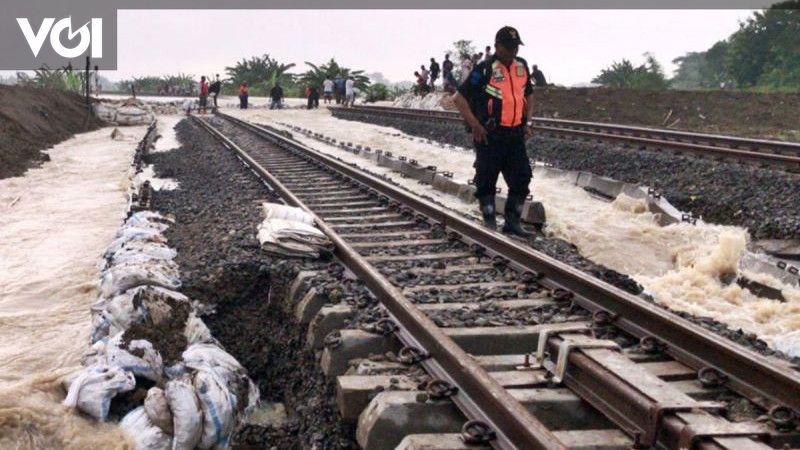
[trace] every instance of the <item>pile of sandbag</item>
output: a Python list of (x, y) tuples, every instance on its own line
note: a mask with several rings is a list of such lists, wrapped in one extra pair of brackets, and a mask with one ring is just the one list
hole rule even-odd
[(317, 258), (322, 252), (332, 252), (333, 244), (324, 233), (315, 227), (313, 216), (302, 209), (285, 205), (272, 203), (262, 203), (264, 220), (259, 227), (257, 237), (263, 249), (270, 254), (285, 257), (304, 257)]
[(223, 349), (200, 318), (195, 304), (177, 290), (181, 286), (175, 250), (169, 247), (163, 233), (175, 220), (151, 211), (138, 211), (128, 218), (105, 253), (99, 299), (91, 308), (93, 327), (91, 335), (92, 344), (84, 359), (84, 369), (63, 380), (68, 393), (63, 404), (76, 408), (100, 421), (108, 420), (111, 401), (117, 394), (148, 387), (143, 403), (123, 417), (120, 423), (135, 441), (137, 450), (184, 449), (228, 449), (237, 422), (255, 406), (259, 397), (259, 391), (237, 360)]
[(122, 102), (99, 102), (93, 104), (93, 109), (96, 116), (110, 125), (119, 126), (148, 125), (156, 119), (152, 109), (145, 104), (134, 99), (130, 99)]

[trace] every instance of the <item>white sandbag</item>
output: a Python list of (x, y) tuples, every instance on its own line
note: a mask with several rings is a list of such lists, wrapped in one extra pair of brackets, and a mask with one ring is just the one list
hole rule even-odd
[(155, 230), (149, 230), (149, 232), (145, 232), (128, 236), (122, 236), (115, 239), (112, 242), (108, 247), (104, 255), (105, 258), (110, 258), (112, 255), (132, 241), (140, 241), (156, 243), (165, 243), (168, 241), (165, 237)]
[(229, 372), (244, 373), (244, 369), (238, 361), (231, 355), (217, 345), (200, 343), (191, 345), (182, 353), (182, 358), (186, 366), (195, 370), (221, 368)]
[(153, 114), (144, 109), (133, 106), (123, 106), (116, 109), (115, 121), (120, 125), (144, 125), (148, 124), (154, 120)]
[(163, 360), (160, 354), (153, 347), (149, 341), (141, 339), (134, 339), (127, 343), (122, 342), (124, 333), (119, 333), (110, 339), (106, 345), (107, 364), (114, 367), (118, 367), (139, 376), (149, 379), (158, 383), (163, 379)]
[(175, 222), (171, 216), (164, 216), (157, 212), (148, 210), (144, 210), (133, 213), (125, 222), (125, 226), (148, 228), (154, 228), (163, 231)]
[(135, 388), (135, 378), (132, 374), (118, 367), (112, 367), (105, 365), (96, 365), (85, 368), (72, 380), (66, 397), (63, 404), (69, 407), (75, 407), (85, 413), (101, 421), (106, 421), (111, 400), (117, 393), (129, 391)]
[(146, 412), (144, 407), (138, 407), (128, 413), (120, 422), (120, 427), (125, 430), (134, 441), (135, 445), (135, 450), (169, 450), (172, 440), (170, 435), (151, 422)]
[(322, 250), (332, 250), (332, 244), (326, 235), (312, 225), (301, 222), (278, 219), (265, 219), (259, 227), (257, 237), (263, 249), (270, 253), (284, 256), (317, 257)]
[(202, 437), (203, 417), (200, 403), (189, 375), (167, 382), (165, 392), (169, 407), (172, 414), (174, 435), (172, 450), (193, 450), (197, 445)]
[(100, 339), (94, 342), (84, 354), (82, 364), (86, 367), (96, 365), (106, 365), (107, 360), (106, 349), (107, 340)]
[(165, 392), (161, 388), (153, 387), (148, 390), (147, 395), (144, 401), (144, 409), (150, 421), (167, 434), (171, 436), (173, 432), (173, 420)]
[(124, 264), (130, 260), (134, 260), (137, 256), (141, 255), (151, 259), (172, 260), (177, 256), (177, 251), (162, 243), (146, 241), (130, 241), (112, 255), (110, 259), (113, 264)]
[(188, 345), (206, 343), (213, 344), (217, 342), (213, 337), (210, 331), (204, 322), (193, 312), (189, 316), (185, 325), (184, 334), (187, 340)]
[(103, 273), (100, 288), (101, 295), (107, 298), (120, 294), (135, 287), (147, 285), (158, 286), (173, 290), (177, 290), (181, 285), (177, 265), (172, 261), (155, 260), (137, 264), (121, 264), (110, 267)]
[(124, 226), (119, 228), (115, 234), (115, 238), (125, 238), (126, 241), (148, 239), (160, 235), (162, 231), (156, 228), (150, 227), (142, 227)]
[(114, 107), (103, 103), (93, 103), (93, 109), (96, 117), (103, 121), (107, 122), (111, 122), (115, 120), (116, 110)]
[(209, 370), (203, 369), (196, 372), (194, 380), (195, 390), (200, 401), (203, 414), (203, 428), (202, 437), (198, 446), (201, 449), (224, 449), (228, 448), (235, 423), (236, 397), (229, 391), (223, 378), (213, 369)]
[(314, 219), (312, 215), (301, 208), (275, 203), (262, 203), (262, 209), (263, 217), (266, 219), (276, 219), (296, 221), (312, 225), (314, 224)]

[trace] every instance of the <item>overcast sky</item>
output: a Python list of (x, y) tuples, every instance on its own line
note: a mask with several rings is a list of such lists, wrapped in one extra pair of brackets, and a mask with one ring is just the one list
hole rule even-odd
[(438, 10), (178, 10), (120, 10), (118, 14), (118, 71), (103, 74), (113, 80), (135, 76), (182, 72), (194, 75), (224, 73), (224, 67), (243, 57), (268, 53), (282, 62), (298, 64), (297, 73), (305, 70), (304, 61), (322, 63), (331, 57), (348, 67), (383, 73), (391, 81), (412, 80), (413, 71), (433, 57), (440, 61), (445, 51), (458, 39), (471, 39), (480, 50), (493, 41), (495, 30), (506, 24), (517, 27), (525, 44), (519, 54), (543, 70), (549, 81), (568, 86), (590, 80), (613, 61), (628, 58), (640, 64), (643, 52), (652, 52), (671, 74), (674, 67), (671, 60), (689, 51), (703, 51), (736, 30), (739, 22), (752, 14), (750, 10), (508, 10), (488, 11)]

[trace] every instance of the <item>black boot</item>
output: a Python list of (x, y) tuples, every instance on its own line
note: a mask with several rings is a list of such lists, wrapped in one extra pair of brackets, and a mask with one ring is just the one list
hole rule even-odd
[(497, 227), (496, 216), (495, 195), (488, 195), (479, 198), (480, 210), (482, 214), (484, 225), (492, 230), (496, 230)]
[(531, 236), (532, 234), (523, 228), (521, 224), (521, 217), (524, 200), (510, 195), (507, 199), (504, 212), (505, 218), (505, 222), (502, 231), (505, 233), (512, 234), (526, 238)]

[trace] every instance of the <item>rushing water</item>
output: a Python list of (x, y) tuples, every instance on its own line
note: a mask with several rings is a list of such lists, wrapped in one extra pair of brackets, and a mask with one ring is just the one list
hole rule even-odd
[[(749, 236), (744, 228), (731, 226), (678, 224), (662, 227), (643, 202), (622, 195), (613, 202), (598, 200), (565, 178), (535, 176), (532, 185), (533, 196), (546, 207), (549, 233), (573, 243), (585, 257), (619, 272), (631, 275), (661, 303), (673, 309), (716, 318), (732, 327), (755, 333), (775, 348), (793, 355), (800, 355), (800, 290), (772, 280), (764, 280), (781, 289), (788, 302), (759, 298), (737, 285), (720, 283), (720, 275), (736, 271)], [(441, 170), (453, 171), (455, 179), (466, 180), (473, 176), (473, 153), (467, 149), (450, 149), (422, 142), (393, 128), (334, 118), (326, 110), (232, 110), (233, 114), (246, 119), (278, 126), (282, 122), (304, 127), (337, 139), (386, 150), (418, 160), (421, 165), (435, 165)], [(340, 149), (296, 135), (309, 145), (380, 174), (385, 174), (404, 187), (433, 198), (451, 208), (476, 214), (476, 207), (436, 191)], [(501, 178), (498, 184), (505, 191), (506, 187)]]
[(133, 151), (147, 128), (122, 128), (123, 138), (111, 140), (111, 127), (79, 135), (59, 144), (49, 151), (50, 161), (20, 177), (0, 180), (0, 362), (0, 448), (45, 449), (53, 448), (92, 449), (132, 448), (126, 436), (114, 426), (87, 419), (61, 405), (64, 395), (59, 379), (76, 369), (87, 346), (90, 323), (89, 305), (96, 300), (99, 259), (124, 217)]

